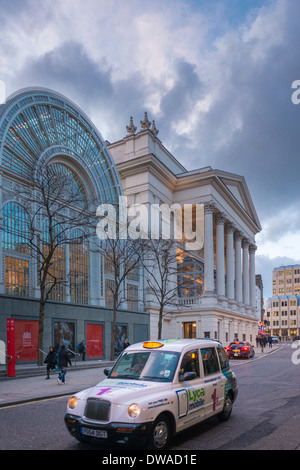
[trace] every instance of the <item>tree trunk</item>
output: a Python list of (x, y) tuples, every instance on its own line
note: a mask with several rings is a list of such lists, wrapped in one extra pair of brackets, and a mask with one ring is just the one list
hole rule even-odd
[(162, 327), (163, 311), (163, 306), (160, 306), (159, 314), (158, 329), (158, 339), (161, 339), (162, 331)]
[(114, 360), (115, 352), (115, 346), (116, 328), (116, 321), (117, 309), (117, 305), (115, 300), (114, 298), (113, 307), (113, 323), (111, 340), (111, 344), (110, 359), (112, 361)]
[(45, 303), (41, 298), (40, 302), (39, 311), (39, 322), (38, 341), (38, 364), (39, 366), (43, 365), (43, 355), (42, 351), (44, 346), (43, 344), (44, 334), (44, 323), (45, 307)]

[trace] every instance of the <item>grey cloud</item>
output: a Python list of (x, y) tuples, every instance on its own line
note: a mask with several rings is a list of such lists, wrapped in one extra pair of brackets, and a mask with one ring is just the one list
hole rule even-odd
[(262, 255), (257, 255), (255, 263), (256, 265), (256, 273), (262, 275), (264, 289), (263, 290), (264, 295), (264, 299), (267, 299), (272, 296), (272, 272), (274, 268), (281, 266), (300, 264), (300, 260), (296, 260), (288, 257), (276, 257), (272, 258), (268, 256)]
[(202, 85), (194, 67), (196, 66), (183, 60), (177, 62), (174, 73), (175, 82), (173, 87), (161, 98), (161, 105), (162, 119), (166, 119), (169, 123), (173, 120), (180, 119), (186, 115), (194, 104), (196, 100), (200, 99), (202, 92)]
[(94, 122), (102, 134), (104, 126), (107, 133), (104, 137), (109, 140), (116, 140), (126, 135), (126, 126), (131, 115), (135, 116), (137, 122), (142, 119), (146, 110), (144, 104), (148, 95), (148, 90), (143, 76), (138, 72), (134, 72), (126, 79), (113, 82), (110, 69), (104, 57), (99, 64), (92, 60), (83, 46), (75, 42), (67, 42), (38, 58), (28, 61), (25, 66), (10, 84), (13, 90), (29, 86), (45, 86), (61, 93), (72, 100), (82, 108)]
[(5, 22), (7, 17), (15, 17), (27, 10), (30, 3), (30, 0), (12, 0), (14, 1), (6, 0), (0, 0), (0, 20), (1, 22)]
[[(253, 43), (234, 42), (231, 48), (217, 58), (216, 72), (219, 73), (220, 92), (207, 113), (200, 116), (194, 134), (197, 145), (192, 151), (179, 143), (176, 150), (191, 167), (210, 165), (214, 167), (241, 174), (245, 176), (260, 217), (268, 217), (270, 210), (275, 211), (288, 205), (300, 196), (298, 185), (300, 169), (299, 144), (300, 106), (293, 105), (291, 101), (291, 82), (299, 78), (300, 62), (299, 55), (295, 53), (295, 46), (300, 41), (300, 31), (296, 24), (297, 13), (300, 9), (300, 4), (293, 9), (289, 8), (286, 18), (282, 20), (283, 42), (270, 48), (262, 60), (255, 60), (251, 55), (253, 51)], [(241, 126), (236, 125), (240, 121)]]
[[(300, 198), (298, 178), (300, 168), (299, 145), (300, 106), (293, 105), (291, 101), (291, 83), (300, 77), (300, 59), (296, 49), (300, 41), (300, 31), (298, 23), (300, 4), (288, 0), (284, 2), (271, 2), (265, 11), (265, 26), (272, 30), (269, 21), (277, 4), (285, 6), (284, 14), (274, 22), (273, 33), (264, 42), (258, 33), (245, 42), (240, 31), (230, 31), (231, 23), (226, 27), (227, 37), (222, 29), (215, 43), (208, 44), (203, 54), (205, 60), (199, 54), (199, 63), (194, 64), (185, 58), (173, 58), (172, 66), (174, 86), (165, 94), (165, 88), (164, 77), (156, 78), (157, 83), (149, 83), (149, 77), (145, 77), (142, 70), (133, 69), (127, 79), (112, 80), (113, 71), (109, 55), (97, 63), (89, 57), (89, 49), (76, 42), (68, 42), (40, 57), (36, 57), (27, 62), (24, 68), (10, 75), (14, 77), (9, 84), (10, 92), (25, 86), (36, 85), (52, 88), (64, 94), (73, 100), (87, 112), (106, 138), (111, 141), (123, 138), (126, 132), (125, 127), (132, 115), (137, 126), (147, 110), (150, 120), (154, 119), (160, 131), (159, 138), (188, 169), (203, 167), (208, 165), (245, 176), (261, 222), (278, 213), (282, 214), (283, 208), (296, 208)], [(215, 97), (208, 111), (200, 112), (191, 132), (178, 135), (174, 130), (178, 124), (188, 118), (195, 108), (195, 102), (210, 95)], [(296, 215), (294, 219), (287, 217), (281, 222), (270, 225), (280, 233), (289, 222), (294, 231), (300, 227)], [(161, 94), (160, 111), (157, 115), (146, 108), (150, 95)], [(5, 2), (5, 16), (12, 19), (13, 2)], [(264, 52), (261, 58), (254, 57), (254, 50)], [(45, 19), (46, 15), (37, 10), (37, 15)], [(244, 28), (250, 27), (255, 13), (252, 17)], [(200, 76), (197, 67), (205, 67)], [(241, 27), (238, 14), (235, 23)], [(211, 29), (217, 33), (217, 23)], [(16, 25), (22, 26), (19, 16)], [(256, 14), (261, 15), (263, 10), (258, 9)], [(259, 7), (261, 2), (255, 1), (255, 6)], [(282, 40), (271, 41), (278, 36)], [(233, 7), (228, 0), (227, 8)], [(7, 45), (3, 49), (7, 55)], [(170, 50), (170, 61), (173, 54)]]
[(21, 72), (21, 77), (19, 76), (15, 80), (18, 84), (22, 82), (22, 87), (35, 85), (48, 87), (60, 92), (72, 99), (79, 100), (87, 106), (96, 99), (100, 105), (102, 102), (108, 103), (113, 94), (113, 89), (111, 82), (110, 70), (106, 68), (101, 70), (101, 64), (95, 64), (89, 57), (82, 45), (74, 42), (66, 42), (61, 46), (47, 53), (42, 57), (29, 61)]

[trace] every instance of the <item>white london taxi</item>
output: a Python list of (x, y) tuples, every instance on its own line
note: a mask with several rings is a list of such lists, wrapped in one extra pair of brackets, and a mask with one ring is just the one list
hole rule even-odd
[(69, 399), (65, 419), (66, 426), (71, 434), (80, 441), (95, 441), (106, 445), (115, 444), (139, 445), (139, 448), (161, 450), (167, 448), (170, 442), (171, 436), (214, 415), (222, 421), (229, 419), (238, 391), (236, 376), (230, 369), (227, 354), (220, 343), (212, 340), (184, 339), (149, 341), (132, 345), (123, 352), (110, 370), (105, 370), (107, 378), (95, 386), (76, 394)]

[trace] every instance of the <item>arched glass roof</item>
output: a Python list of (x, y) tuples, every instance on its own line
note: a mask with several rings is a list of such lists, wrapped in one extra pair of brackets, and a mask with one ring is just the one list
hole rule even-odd
[[(68, 198), (73, 197), (74, 199), (73, 203), (82, 207), (87, 207), (86, 192), (80, 179), (77, 174), (68, 167), (60, 163), (51, 163), (49, 170), (51, 170), (50, 174), (54, 184), (57, 176), (58, 186), (64, 185), (64, 192)], [(47, 185), (47, 177), (45, 182)]]
[(8, 98), (5, 105), (0, 106), (0, 163), (3, 169), (28, 180), (40, 161), (49, 161), (58, 154), (63, 161), (64, 156), (68, 157), (69, 161), (77, 163), (78, 167), (84, 169), (84, 173), (89, 176), (94, 188), (99, 203), (115, 203), (122, 191), (118, 173), (101, 135), (87, 116), (73, 103), (61, 95), (50, 90), (39, 88), (28, 88), (15, 93)]

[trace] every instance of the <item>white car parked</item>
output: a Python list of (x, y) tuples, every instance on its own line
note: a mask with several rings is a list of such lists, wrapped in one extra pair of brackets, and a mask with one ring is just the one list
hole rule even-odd
[(95, 386), (76, 394), (69, 399), (65, 421), (70, 434), (80, 441), (95, 441), (106, 444), (138, 444), (140, 449), (165, 449), (169, 444), (171, 436), (214, 415), (223, 421), (229, 419), (238, 391), (235, 373), (230, 370), (227, 354), (221, 344), (213, 340), (181, 339), (150, 341), (129, 346), (120, 356), (111, 370), (106, 370), (107, 379)]

